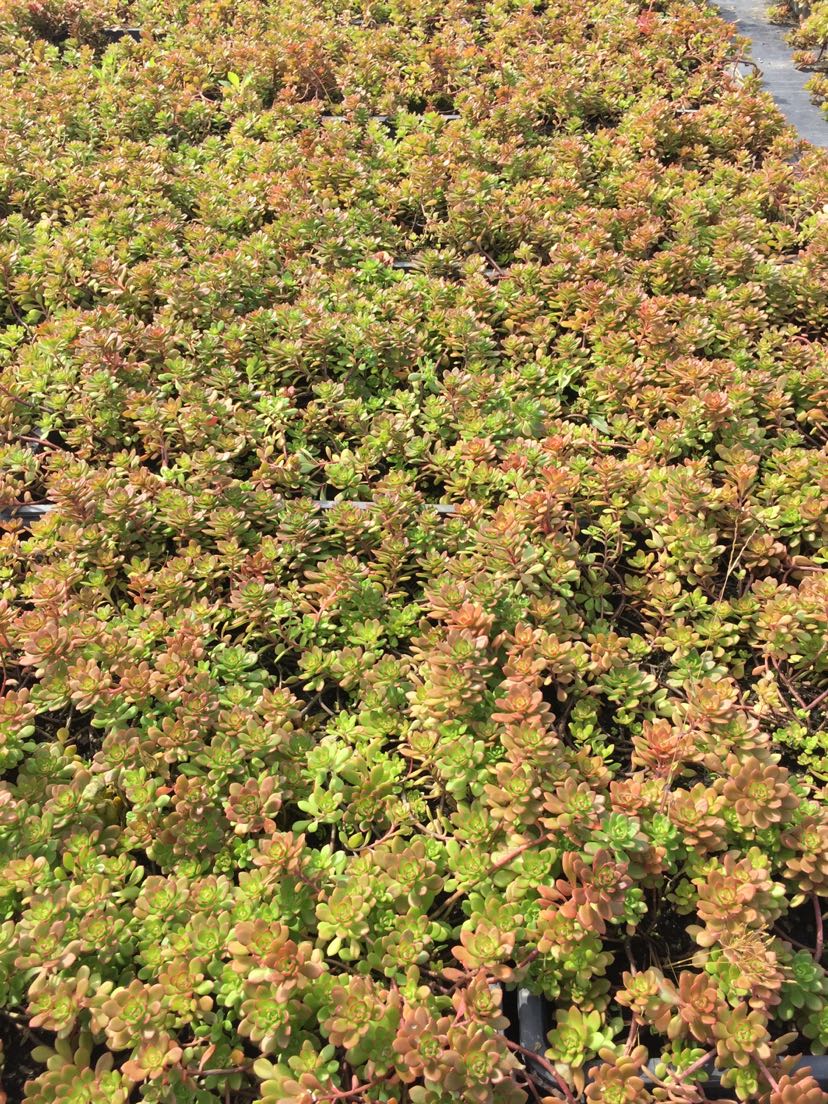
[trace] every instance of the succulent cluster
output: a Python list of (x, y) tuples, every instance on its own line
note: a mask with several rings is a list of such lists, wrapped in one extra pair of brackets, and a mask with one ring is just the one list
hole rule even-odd
[[(757, 82), (733, 77), (740, 48), (713, 13), (688, 0), (364, 0), (187, 0), (0, 1), (0, 509), (0, 1019), (7, 1039), (35, 1039), (27, 1104), (453, 1104), (522, 1104), (526, 1101), (697, 1104), (713, 1068), (740, 1098), (765, 1104), (826, 1104), (828, 1097), (793, 1056), (828, 1051), (823, 911), (828, 903), (828, 345), (828, 157), (799, 147)], [(553, 1010), (545, 1054), (526, 1054), (506, 1026), (515, 987), (544, 996)], [(44, 501), (54, 508), (29, 526), (19, 508)]]

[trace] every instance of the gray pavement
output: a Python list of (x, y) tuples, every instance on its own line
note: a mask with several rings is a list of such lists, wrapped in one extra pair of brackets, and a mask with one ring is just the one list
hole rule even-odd
[(795, 127), (801, 137), (816, 146), (828, 148), (828, 120), (817, 105), (811, 102), (810, 95), (804, 86), (811, 74), (796, 69), (793, 63), (792, 49), (784, 39), (790, 28), (769, 24), (766, 14), (768, 0), (722, 0), (713, 4), (725, 19), (735, 25), (737, 31), (751, 40), (751, 54), (762, 72), (763, 86), (773, 97), (778, 107), (789, 123)]

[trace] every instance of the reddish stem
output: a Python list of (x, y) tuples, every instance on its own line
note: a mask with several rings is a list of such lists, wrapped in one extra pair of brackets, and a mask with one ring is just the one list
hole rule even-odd
[(528, 954), (521, 962), (517, 963), (514, 969), (517, 970), (523, 969), (538, 957), (540, 953), (538, 948), (536, 948)]
[(63, 446), (52, 443), (42, 438), (29, 435), (21, 435), (19, 439), (26, 442), (30, 442), (44, 448), (64, 452), (68, 451)]
[(815, 954), (812, 948), (796, 939), (787, 933), (776, 923), (773, 927), (774, 931), (783, 939), (799, 949), (810, 951)]
[(506, 1045), (512, 1050), (535, 1062), (554, 1079), (569, 1104), (577, 1104), (567, 1084), (552, 1064), (542, 1056), (505, 1038)]
[(39, 408), (32, 402), (14, 393), (4, 385), (0, 383), (0, 391), (13, 401), (25, 406), (39, 413)]
[(379, 1078), (371, 1082), (365, 1083), (361, 1085), (357, 1084), (349, 1090), (333, 1090), (333, 1092), (320, 1097), (320, 1101), (337, 1101), (352, 1098), (366, 1092), (383, 1084), (383, 1079)]
[(824, 921), (817, 893), (813, 893), (812, 898), (815, 916), (816, 932), (816, 940), (814, 952), (814, 956), (817, 963), (821, 963), (824, 951)]
[(828, 689), (822, 692), (809, 703), (806, 708), (810, 711), (823, 702), (828, 696)]
[(627, 1038), (624, 1049), (624, 1054), (627, 1055), (631, 1054), (637, 1041), (639, 1029), (639, 1022), (636, 1016), (632, 1016)]
[(632, 975), (638, 974), (638, 966), (632, 951), (631, 945), (629, 940), (625, 940), (625, 950), (630, 966)]
[[(545, 834), (539, 838), (527, 841), (515, 848), (489, 868), (486, 878), (511, 862), (525, 851), (532, 847), (548, 841), (549, 835)], [(468, 889), (464, 888), (456, 891), (441, 905), (434, 917), (438, 918), (448, 913), (453, 905), (467, 893)]]
[(780, 1086), (762, 1059), (755, 1053), (751, 1056), (760, 1069), (764, 1077), (768, 1084), (774, 1092), (778, 1092)]
[(692, 1063), (684, 1070), (679, 1073), (673, 1075), (673, 1079), (681, 1082), (702, 1068), (715, 1056), (716, 1050), (710, 1050)]
[(525, 1069), (522, 1073), (522, 1080), (536, 1104), (543, 1104), (540, 1095), (532, 1077)]
[(771, 663), (777, 673), (781, 679), (791, 695), (802, 709), (807, 711), (809, 707), (796, 689), (793, 683), (784, 673), (781, 669), (779, 664), (775, 657), (771, 657)]
[(684, 1080), (698, 1071), (715, 1056), (716, 1050), (710, 1050), (696, 1060), (684, 1071), (668, 1070), (666, 1077), (672, 1085), (667, 1080), (663, 1080), (646, 1067), (642, 1070), (642, 1074), (655, 1084), (669, 1091), (673, 1088), (682, 1089)]

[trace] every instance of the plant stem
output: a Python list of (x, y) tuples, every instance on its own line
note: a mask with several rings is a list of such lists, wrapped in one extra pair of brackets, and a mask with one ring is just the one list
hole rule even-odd
[(816, 933), (816, 940), (814, 952), (814, 957), (817, 963), (821, 963), (824, 950), (824, 922), (818, 897), (815, 892), (812, 896), (812, 901), (815, 915)]
[(698, 1071), (715, 1056), (716, 1050), (710, 1050), (697, 1059), (683, 1071), (667, 1070), (664, 1081), (646, 1067), (640, 1072), (655, 1084), (670, 1091), (671, 1087), (682, 1088), (684, 1080)]
[(534, 1101), (538, 1104), (542, 1104), (540, 1095), (532, 1077), (525, 1069), (522, 1073), (522, 1081), (528, 1089)]
[(631, 1021), (627, 1038), (624, 1049), (624, 1054), (629, 1055), (634, 1048), (638, 1037), (639, 1027), (639, 1022), (636, 1016), (633, 1015)]
[(564, 1096), (568, 1104), (577, 1104), (568, 1086), (552, 1064), (542, 1056), (505, 1038), (506, 1045), (512, 1050), (535, 1062), (554, 1079)]
[(629, 940), (626, 940), (624, 945), (626, 954), (629, 962), (632, 974), (638, 973), (638, 966), (631, 948), (631, 944)]
[(823, 702), (828, 696), (828, 690), (821, 693), (808, 704), (806, 708), (810, 711)]
[(383, 1079), (379, 1078), (361, 1085), (357, 1084), (349, 1090), (335, 1090), (320, 1097), (319, 1101), (336, 1101), (343, 1100), (355, 1097), (383, 1084)]
[[(535, 839), (526, 841), (512, 850), (505, 856), (492, 865), (487, 873), (487, 877), (508, 864), (525, 851), (546, 841), (550, 838), (547, 833)], [(440, 907), (435, 914), (435, 919), (442, 917), (449, 912), (452, 906), (469, 891), (465, 888), (456, 890)]]
[(190, 1077), (195, 1078), (203, 1078), (213, 1076), (229, 1076), (234, 1074), (250, 1072), (252, 1068), (252, 1063), (249, 1063), (227, 1068), (220, 1068), (199, 1070), (185, 1069), (184, 1073)]
[(802, 709), (807, 711), (809, 708), (799, 693), (791, 680), (783, 673), (777, 660), (773, 657), (771, 660), (772, 665), (791, 695)]
[(764, 1077), (768, 1084), (774, 1092), (778, 1092), (780, 1086), (762, 1059), (755, 1053), (751, 1056), (760, 1069)]
[(815, 954), (812, 948), (796, 939), (785, 932), (778, 924), (774, 924), (773, 927), (774, 931), (783, 939), (800, 949), (810, 951)]
[(55, 451), (64, 452), (69, 451), (62, 446), (52, 443), (42, 438), (29, 435), (21, 435), (19, 439), (23, 441), (32, 443), (44, 448)]
[(39, 408), (32, 402), (14, 393), (4, 385), (0, 383), (0, 391), (13, 401), (25, 406), (37, 413), (41, 412)]
[(672, 1075), (674, 1080), (682, 1081), (699, 1070), (716, 1055), (716, 1050), (710, 1050), (692, 1063), (684, 1070), (677, 1074)]
[(805, 707), (810, 711), (823, 702), (828, 696), (828, 688), (819, 694)]
[(522, 969), (528, 965), (538, 957), (540, 953), (537, 947), (528, 954), (523, 960), (516, 964), (515, 970), (519, 970)]

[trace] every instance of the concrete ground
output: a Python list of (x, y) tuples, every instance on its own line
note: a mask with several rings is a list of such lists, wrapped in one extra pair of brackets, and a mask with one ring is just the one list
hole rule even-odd
[(714, 5), (722, 16), (734, 25), (739, 33), (750, 38), (752, 57), (761, 69), (764, 87), (773, 97), (782, 114), (797, 130), (802, 138), (816, 146), (828, 148), (828, 119), (812, 101), (804, 86), (811, 74), (795, 69), (792, 58), (792, 49), (784, 39), (790, 28), (769, 24), (766, 13), (769, 0), (721, 0)]

